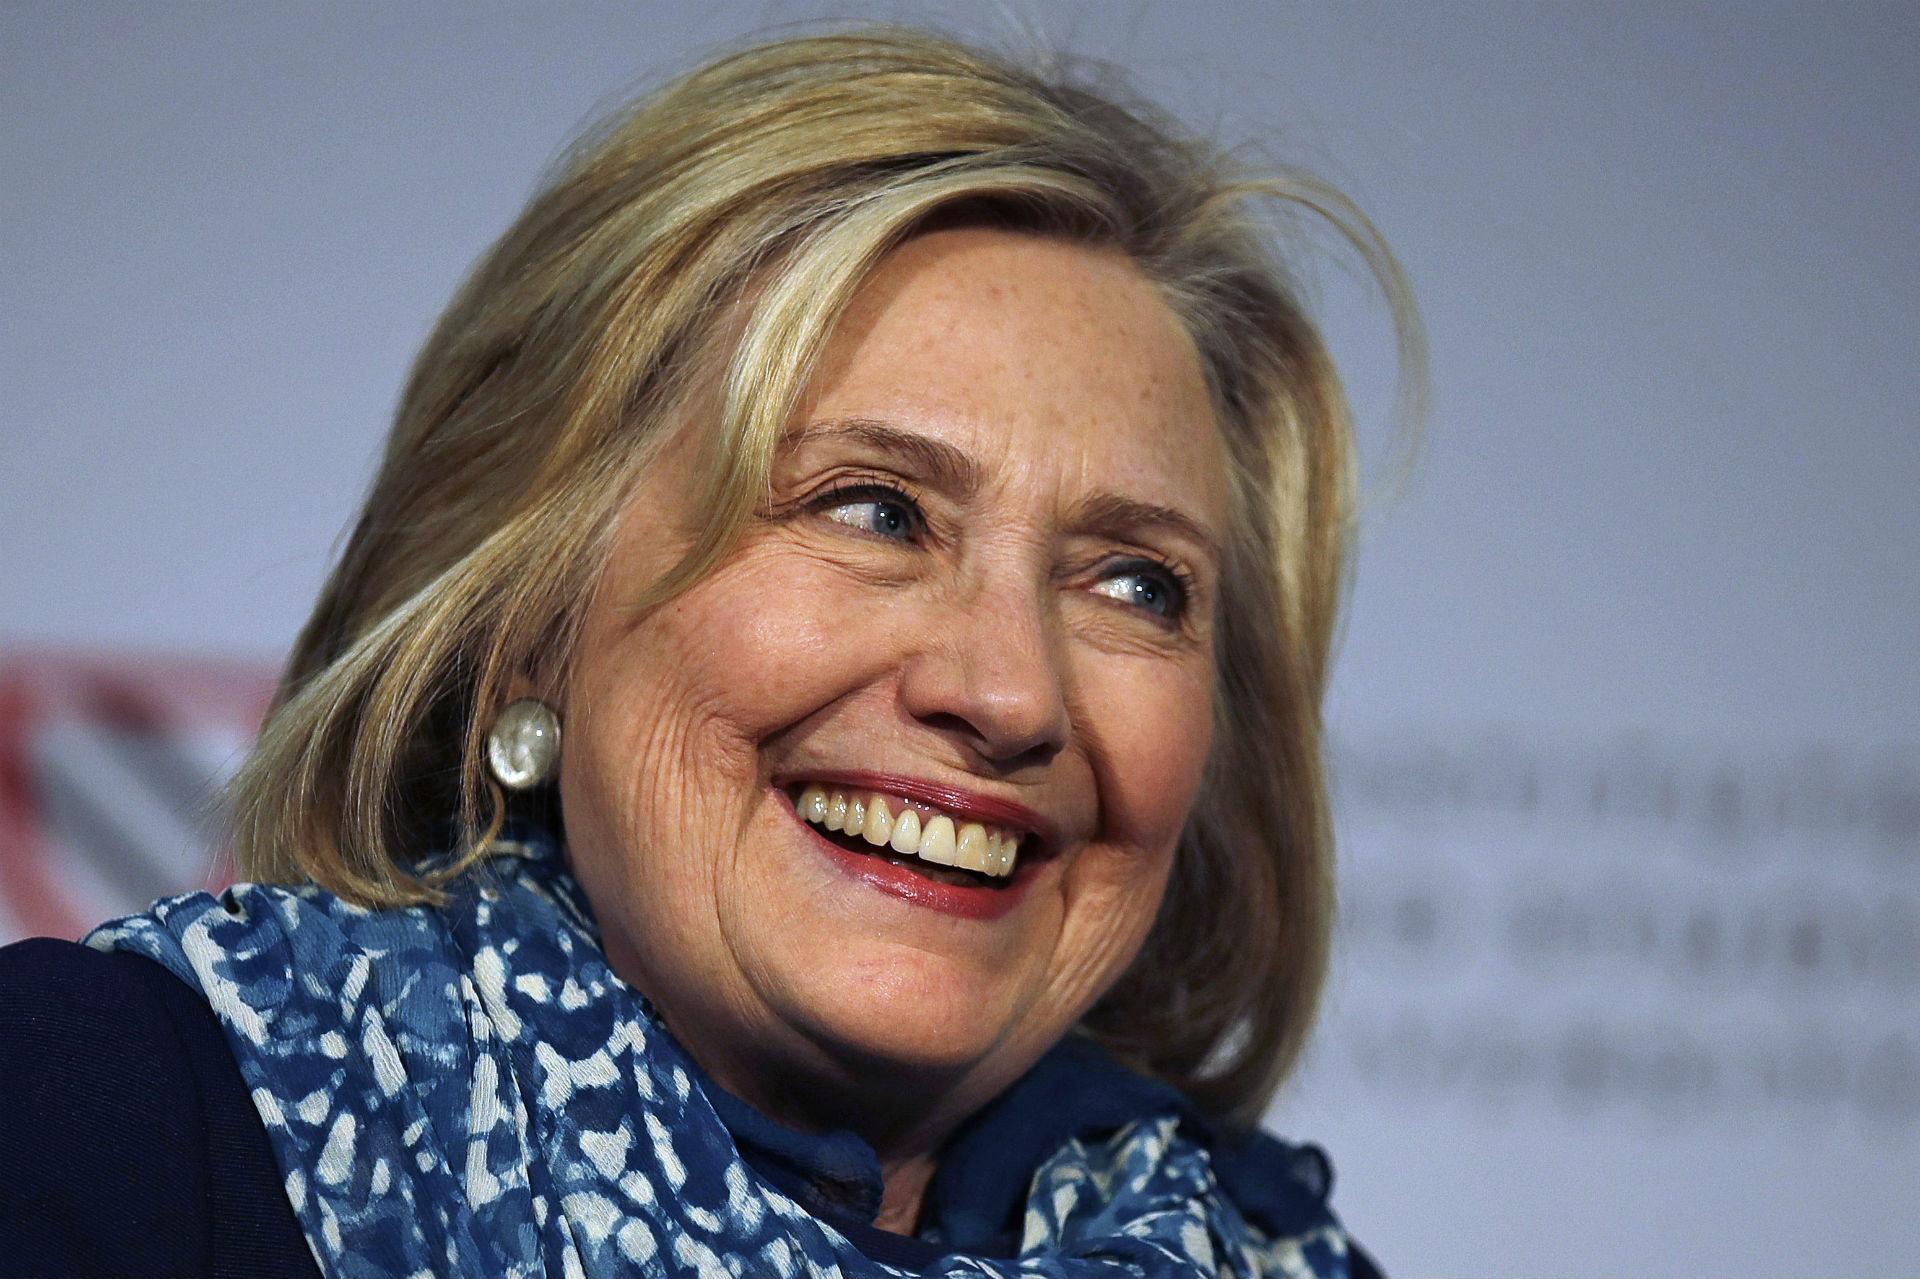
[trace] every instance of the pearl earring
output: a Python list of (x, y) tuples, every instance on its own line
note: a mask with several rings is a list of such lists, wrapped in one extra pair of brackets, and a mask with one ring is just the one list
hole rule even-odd
[(538, 699), (522, 699), (509, 704), (494, 722), (487, 739), (487, 761), (492, 775), (503, 787), (521, 792), (537, 786), (549, 779), (559, 758), (560, 746), (560, 724), (554, 710)]

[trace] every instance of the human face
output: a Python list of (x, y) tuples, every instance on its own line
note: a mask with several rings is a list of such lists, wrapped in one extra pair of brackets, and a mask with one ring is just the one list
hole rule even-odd
[[(626, 605), (677, 558), (702, 516), (684, 497), (691, 447), (648, 471), (623, 515), (564, 693), (567, 733), (560, 783), (571, 858), (598, 917), (613, 967), (653, 999), (694, 1056), (725, 1085), (778, 1114), (964, 1114), (998, 1091), (1066, 1032), (1134, 958), (1152, 922), (1209, 752), (1218, 543), (1225, 519), (1225, 467), (1194, 345), (1152, 286), (1123, 255), (1000, 230), (962, 227), (922, 234), (890, 253), (854, 296), (776, 459), (770, 502), (719, 566), (667, 604), (639, 613)], [(804, 820), (795, 807), (810, 783), (932, 823), (938, 814), (1019, 834), (1012, 874), (990, 879), (884, 853)]]

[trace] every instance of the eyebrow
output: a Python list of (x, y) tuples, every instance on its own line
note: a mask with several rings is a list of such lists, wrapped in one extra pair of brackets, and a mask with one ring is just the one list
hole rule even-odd
[(910, 460), (941, 486), (970, 497), (981, 485), (980, 468), (970, 456), (953, 445), (873, 419), (863, 418), (843, 418), (811, 423), (788, 434), (781, 442), (780, 450), (786, 452), (820, 439), (850, 439)]
[[(875, 419), (858, 417), (817, 421), (790, 432), (780, 443), (782, 453), (821, 439), (850, 439), (913, 461), (940, 486), (970, 497), (981, 485), (981, 468), (971, 456), (953, 445)], [(1072, 524), (1083, 530), (1123, 537), (1142, 528), (1159, 528), (1191, 540), (1218, 564), (1220, 557), (1218, 539), (1205, 525), (1176, 508), (1103, 491), (1074, 504)]]
[(1175, 508), (1110, 493), (1099, 493), (1075, 506), (1075, 523), (1089, 530), (1115, 535), (1124, 535), (1140, 528), (1159, 528), (1184, 537), (1197, 544), (1214, 563), (1220, 563), (1220, 552), (1216, 537), (1201, 523)]

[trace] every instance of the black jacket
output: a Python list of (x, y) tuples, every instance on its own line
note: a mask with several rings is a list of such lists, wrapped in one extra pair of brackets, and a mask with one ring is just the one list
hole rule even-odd
[[(38, 939), (0, 948), (0, 1248), (0, 1279), (198, 1279), (319, 1279), (320, 1271), (287, 1199), (268, 1139), (215, 1015), (201, 996), (156, 963), (126, 952), (101, 953), (69, 942)], [(943, 1250), (852, 1221), (834, 1223), (868, 1255), (910, 1269)], [(777, 1142), (744, 1142), (760, 1156), (755, 1167), (781, 1185)], [(1353, 1279), (1381, 1279), (1370, 1259), (1356, 1248), (1350, 1257)], [(747, 1115), (738, 1123), (767, 1128), (772, 1122)]]
[(200, 995), (150, 960), (124, 953), (101, 953), (67, 942), (39, 938), (0, 949), (0, 1234), (0, 1275), (8, 1279), (202, 1279), (319, 1279), (320, 1272), (293, 1213), (262, 1126), (214, 1014)]

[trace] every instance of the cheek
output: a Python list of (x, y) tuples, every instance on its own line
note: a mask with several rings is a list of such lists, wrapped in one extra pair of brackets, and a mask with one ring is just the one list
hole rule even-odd
[(756, 555), (729, 568), (677, 603), (655, 640), (671, 653), (678, 679), (701, 704), (686, 711), (706, 721), (713, 732), (737, 748), (756, 748), (767, 736), (793, 725), (862, 681), (864, 646), (848, 644), (850, 637), (860, 632), (844, 595), (825, 574), (809, 573), (806, 564), (767, 562)]
[(1058, 984), (1084, 1008), (1131, 963), (1156, 917), (1181, 833), (1198, 791), (1212, 739), (1211, 668), (1169, 672), (1161, 662), (1146, 679), (1141, 671), (1102, 666), (1106, 678), (1087, 688), (1096, 709), (1085, 720), (1094, 757), (1102, 815), (1100, 836), (1074, 862), (1065, 882), (1064, 934), (1056, 962), (1062, 966)]
[[(768, 739), (811, 715), (869, 675), (857, 665), (864, 653), (852, 650), (843, 592), (810, 578), (804, 567), (749, 561), (723, 566), (675, 599), (642, 616), (620, 610), (614, 588), (590, 617), (567, 698), (567, 742), (561, 769), (562, 805), (575, 867), (603, 919), (630, 918), (655, 940), (673, 937), (753, 877), (741, 877), (730, 853), (753, 847), (748, 825), (764, 794), (762, 747)], [(609, 948), (623, 951), (622, 938), (609, 935)]]
[(725, 566), (644, 618), (613, 622), (593, 631), (577, 686), (607, 748), (621, 757), (621, 772), (687, 795), (719, 789), (736, 801), (757, 793), (758, 750), (767, 738), (800, 722), (870, 676), (872, 645), (848, 643), (862, 628), (852, 625), (844, 590), (805, 564), (750, 554)]
[(1092, 717), (1103, 770), (1102, 798), (1108, 838), (1143, 854), (1170, 856), (1199, 789), (1212, 741), (1211, 668), (1168, 673), (1163, 665), (1147, 678), (1114, 678), (1100, 693), (1101, 710)]

